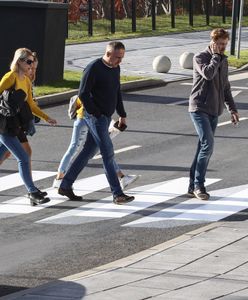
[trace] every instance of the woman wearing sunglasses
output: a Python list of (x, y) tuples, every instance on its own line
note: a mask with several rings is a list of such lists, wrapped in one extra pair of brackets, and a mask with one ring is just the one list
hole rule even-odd
[[(10, 71), (4, 75), (0, 82), (0, 93), (14, 87), (15, 90), (20, 90), (24, 91), (26, 95), (24, 103), (29, 106), (32, 113), (52, 125), (56, 125), (56, 120), (52, 119), (39, 108), (33, 99), (32, 92), (32, 83), (26, 74), (31, 73), (31, 68), (34, 63), (34, 57), (32, 51), (26, 48), (20, 48), (15, 51), (15, 54), (10, 66)], [(20, 175), (28, 191), (28, 195), (31, 205), (36, 205), (45, 203), (50, 201), (50, 199), (46, 198), (47, 192), (42, 192), (34, 185), (30, 170), (30, 161), (28, 153), (23, 148), (19, 139), (21, 134), (26, 132), (25, 131), (22, 125), (30, 121), (25, 119), (19, 124), (8, 124), (8, 130), (0, 135), (0, 141), (11, 153), (18, 161), (18, 167)]]

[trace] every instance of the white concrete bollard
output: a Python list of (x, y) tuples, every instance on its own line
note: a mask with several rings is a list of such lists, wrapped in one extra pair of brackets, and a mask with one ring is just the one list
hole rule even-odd
[(152, 64), (153, 68), (153, 70), (159, 73), (166, 73), (170, 70), (171, 66), (171, 62), (169, 58), (168, 57), (164, 55), (160, 55), (160, 56), (155, 57)]
[(182, 68), (187, 69), (193, 69), (193, 61), (194, 53), (189, 52), (185, 52), (182, 54), (181, 55), (179, 59), (179, 63)]

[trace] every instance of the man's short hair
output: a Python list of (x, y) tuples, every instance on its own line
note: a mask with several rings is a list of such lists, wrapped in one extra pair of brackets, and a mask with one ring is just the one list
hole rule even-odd
[(114, 50), (114, 51), (122, 49), (125, 50), (125, 47), (123, 43), (119, 41), (113, 41), (108, 43), (108, 47)]
[(222, 39), (229, 39), (230, 36), (228, 31), (222, 28), (217, 28), (213, 30), (212, 29), (210, 36), (213, 41), (216, 41), (221, 38)]

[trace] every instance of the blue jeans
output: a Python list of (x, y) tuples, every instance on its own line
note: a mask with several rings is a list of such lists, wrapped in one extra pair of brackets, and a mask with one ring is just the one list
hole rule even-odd
[(5, 154), (8, 150), (4, 144), (0, 143), (0, 162), (2, 160)]
[[(70, 164), (82, 145), (85, 143), (86, 138), (88, 130), (88, 127), (86, 123), (84, 118), (78, 118), (74, 121), (72, 135), (71, 139), (70, 144), (62, 159), (58, 168), (58, 172), (60, 173), (64, 173), (65, 174), (68, 169)], [(115, 168), (116, 172), (120, 172), (120, 169), (116, 162), (114, 161)], [(99, 151), (99, 148), (98, 148), (93, 156)], [(1, 157), (1, 145), (0, 147), (0, 159)]]
[(114, 159), (114, 151), (112, 142), (109, 135), (108, 129), (111, 119), (112, 118), (102, 115), (98, 118), (88, 114), (85, 111), (85, 121), (89, 129), (83, 149), (79, 153), (66, 173), (61, 183), (60, 187), (64, 189), (70, 189), (79, 174), (87, 164), (89, 160), (94, 156), (98, 149), (100, 149), (103, 161), (105, 173), (111, 189), (113, 196), (117, 196), (123, 193), (116, 173)]
[(9, 134), (0, 134), (0, 141), (2, 144), (4, 146), (9, 150), (16, 159), (18, 163), (18, 167), (20, 175), (29, 193), (30, 192), (35, 192), (38, 190), (37, 189), (34, 185), (31, 175), (30, 168), (30, 159), (28, 155), (22, 146), (20, 142), (17, 137), (8, 135)]
[(205, 177), (210, 158), (213, 152), (214, 144), (214, 136), (215, 130), (217, 126), (218, 120), (218, 116), (212, 116), (202, 112), (194, 112), (189, 114), (190, 116), (195, 128), (199, 138), (198, 144), (194, 159), (190, 169), (190, 188), (195, 189), (204, 187)]

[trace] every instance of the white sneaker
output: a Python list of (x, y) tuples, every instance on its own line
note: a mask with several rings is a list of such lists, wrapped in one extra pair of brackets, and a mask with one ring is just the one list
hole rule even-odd
[(138, 179), (139, 176), (137, 175), (125, 175), (124, 177), (120, 178), (120, 183), (121, 187), (123, 190), (129, 185)]
[(52, 187), (55, 188), (59, 188), (62, 181), (62, 179), (57, 179), (55, 178), (53, 182), (53, 183)]

